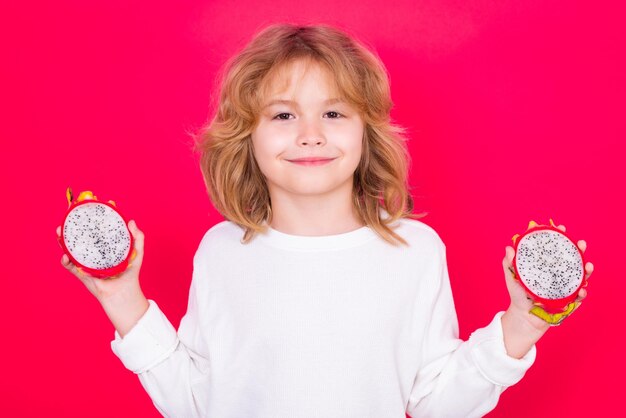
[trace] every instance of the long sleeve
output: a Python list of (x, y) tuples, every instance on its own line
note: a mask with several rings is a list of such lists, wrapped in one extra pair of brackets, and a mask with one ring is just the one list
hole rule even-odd
[(439, 274), (439, 282), (433, 298), (428, 325), (423, 342), (421, 365), (410, 394), (407, 411), (413, 418), (424, 417), (480, 417), (492, 410), (496, 405), (502, 392), (508, 387), (518, 382), (535, 360), (536, 354), (535, 346), (521, 359), (512, 358), (506, 353), (500, 316), (505, 312), (498, 312), (487, 326), (472, 333), (467, 342), (459, 339), (458, 322), (451, 290), (445, 253), (445, 246), (441, 243), (442, 247)]
[(209, 372), (208, 357), (200, 332), (201, 306), (198, 299), (199, 289), (197, 274), (199, 270), (194, 256), (194, 273), (189, 293), (188, 309), (180, 324), (178, 333), (153, 299), (149, 301), (149, 309), (123, 339), (115, 331), (115, 340), (111, 341), (111, 348), (127, 368), (137, 374), (142, 385), (149, 395), (158, 411), (165, 417), (196, 417), (205, 416), (206, 391), (208, 387)]

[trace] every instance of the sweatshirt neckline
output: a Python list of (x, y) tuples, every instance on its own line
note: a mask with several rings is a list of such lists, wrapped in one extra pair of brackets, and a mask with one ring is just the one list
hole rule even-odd
[(336, 250), (348, 248), (363, 244), (373, 239), (377, 236), (373, 229), (368, 226), (364, 226), (349, 232), (339, 234), (319, 236), (308, 236), (287, 234), (274, 229), (266, 224), (266, 231), (258, 234), (258, 239), (268, 245), (288, 250), (306, 250), (313, 251)]

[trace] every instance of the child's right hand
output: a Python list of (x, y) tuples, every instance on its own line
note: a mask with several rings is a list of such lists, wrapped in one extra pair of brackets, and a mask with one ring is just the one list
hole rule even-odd
[[(60, 260), (62, 265), (79, 279), (98, 300), (101, 304), (111, 301), (117, 298), (125, 298), (129, 295), (135, 292), (141, 292), (139, 281), (139, 273), (143, 259), (144, 249), (144, 233), (138, 229), (134, 220), (131, 220), (128, 224), (129, 229), (133, 236), (136, 255), (127, 269), (118, 275), (103, 279), (94, 277), (80, 270), (74, 265), (65, 253)], [(61, 225), (56, 228), (57, 237), (60, 237)]]

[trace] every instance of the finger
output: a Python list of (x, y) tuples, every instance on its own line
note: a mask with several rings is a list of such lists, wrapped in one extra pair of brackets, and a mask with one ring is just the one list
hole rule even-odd
[(585, 297), (586, 299), (587, 293), (586, 289), (582, 288), (579, 292), (576, 301), (582, 301)]
[(507, 246), (505, 250), (506, 258), (511, 264), (515, 255), (515, 251), (513, 247), (511, 246)]
[(560, 226), (556, 227), (564, 232), (566, 232), (566, 227), (563, 225), (558, 225)]
[(138, 228), (135, 221), (131, 220), (128, 225), (130, 231), (133, 236), (134, 240), (134, 247), (137, 253), (135, 259), (133, 260), (133, 264), (141, 265), (143, 257), (144, 247), (144, 235), (142, 231)]
[(594, 270), (594, 266), (591, 262), (587, 262), (585, 265), (586, 278), (590, 278), (589, 277)]
[(579, 249), (584, 253), (586, 249), (587, 246), (586, 241), (582, 240), (579, 240), (577, 244), (578, 244)]
[(85, 274), (74, 265), (66, 254), (63, 254), (61, 260), (61, 264), (69, 271), (73, 274), (76, 275), (79, 279), (85, 276)]
[(511, 266), (513, 258), (515, 253), (514, 249), (510, 246), (506, 246), (505, 251), (505, 256), (503, 259), (502, 263), (504, 268), (507, 269)]
[(135, 221), (131, 220), (128, 225), (129, 229), (132, 234), (134, 239), (135, 239), (135, 247), (138, 252), (143, 252), (144, 239), (144, 235), (142, 231), (138, 228)]
[(514, 282), (518, 281), (516, 279), (516, 275), (515, 271), (512, 267), (508, 267), (507, 269), (510, 273), (511, 274), (507, 276), (507, 278), (510, 277)]
[(61, 227), (62, 226), (57, 226), (56, 231), (57, 236), (60, 237)]

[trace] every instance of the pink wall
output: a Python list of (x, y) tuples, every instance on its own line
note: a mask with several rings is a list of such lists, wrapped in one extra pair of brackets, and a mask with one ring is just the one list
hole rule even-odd
[(146, 252), (141, 279), (145, 294), (157, 301), (176, 327), (185, 311), (195, 249), (206, 230), (221, 219), (210, 204), (186, 132), (204, 123), (217, 68), (261, 27), (274, 21), (323, 22), (344, 26), (376, 49), (389, 70), (395, 103), (394, 118), (411, 132), (412, 182), (417, 208), (431, 213), (423, 221), (437, 229), (447, 246), (450, 273), (463, 338), (489, 321), (497, 310), (506, 309), (508, 299), (500, 262), (513, 234), (524, 231), (529, 220), (562, 222), (574, 238), (588, 240), (587, 256), (596, 266), (589, 288), (589, 296), (579, 311), (559, 328), (551, 329), (538, 344), (538, 360), (520, 383), (506, 391), (491, 417), (606, 415), (622, 404), (621, 379), (625, 374), (622, 296), (626, 291), (618, 239), (624, 238), (625, 123), (624, 7), (593, 1), (429, 1), (275, 2), (271, 1), (201, 2), (110, 1), (99, 3), (66, 0), (53, 2), (6, 2), (0, 8), (0, 69), (1, 125), (0, 182), (5, 209), (4, 238), (3, 345), (2, 416), (159, 416), (135, 375), (125, 369), (109, 348), (114, 328), (84, 286), (62, 268), (54, 231), (66, 211), (65, 188), (94, 191), (101, 199), (113, 199), (146, 233)]

